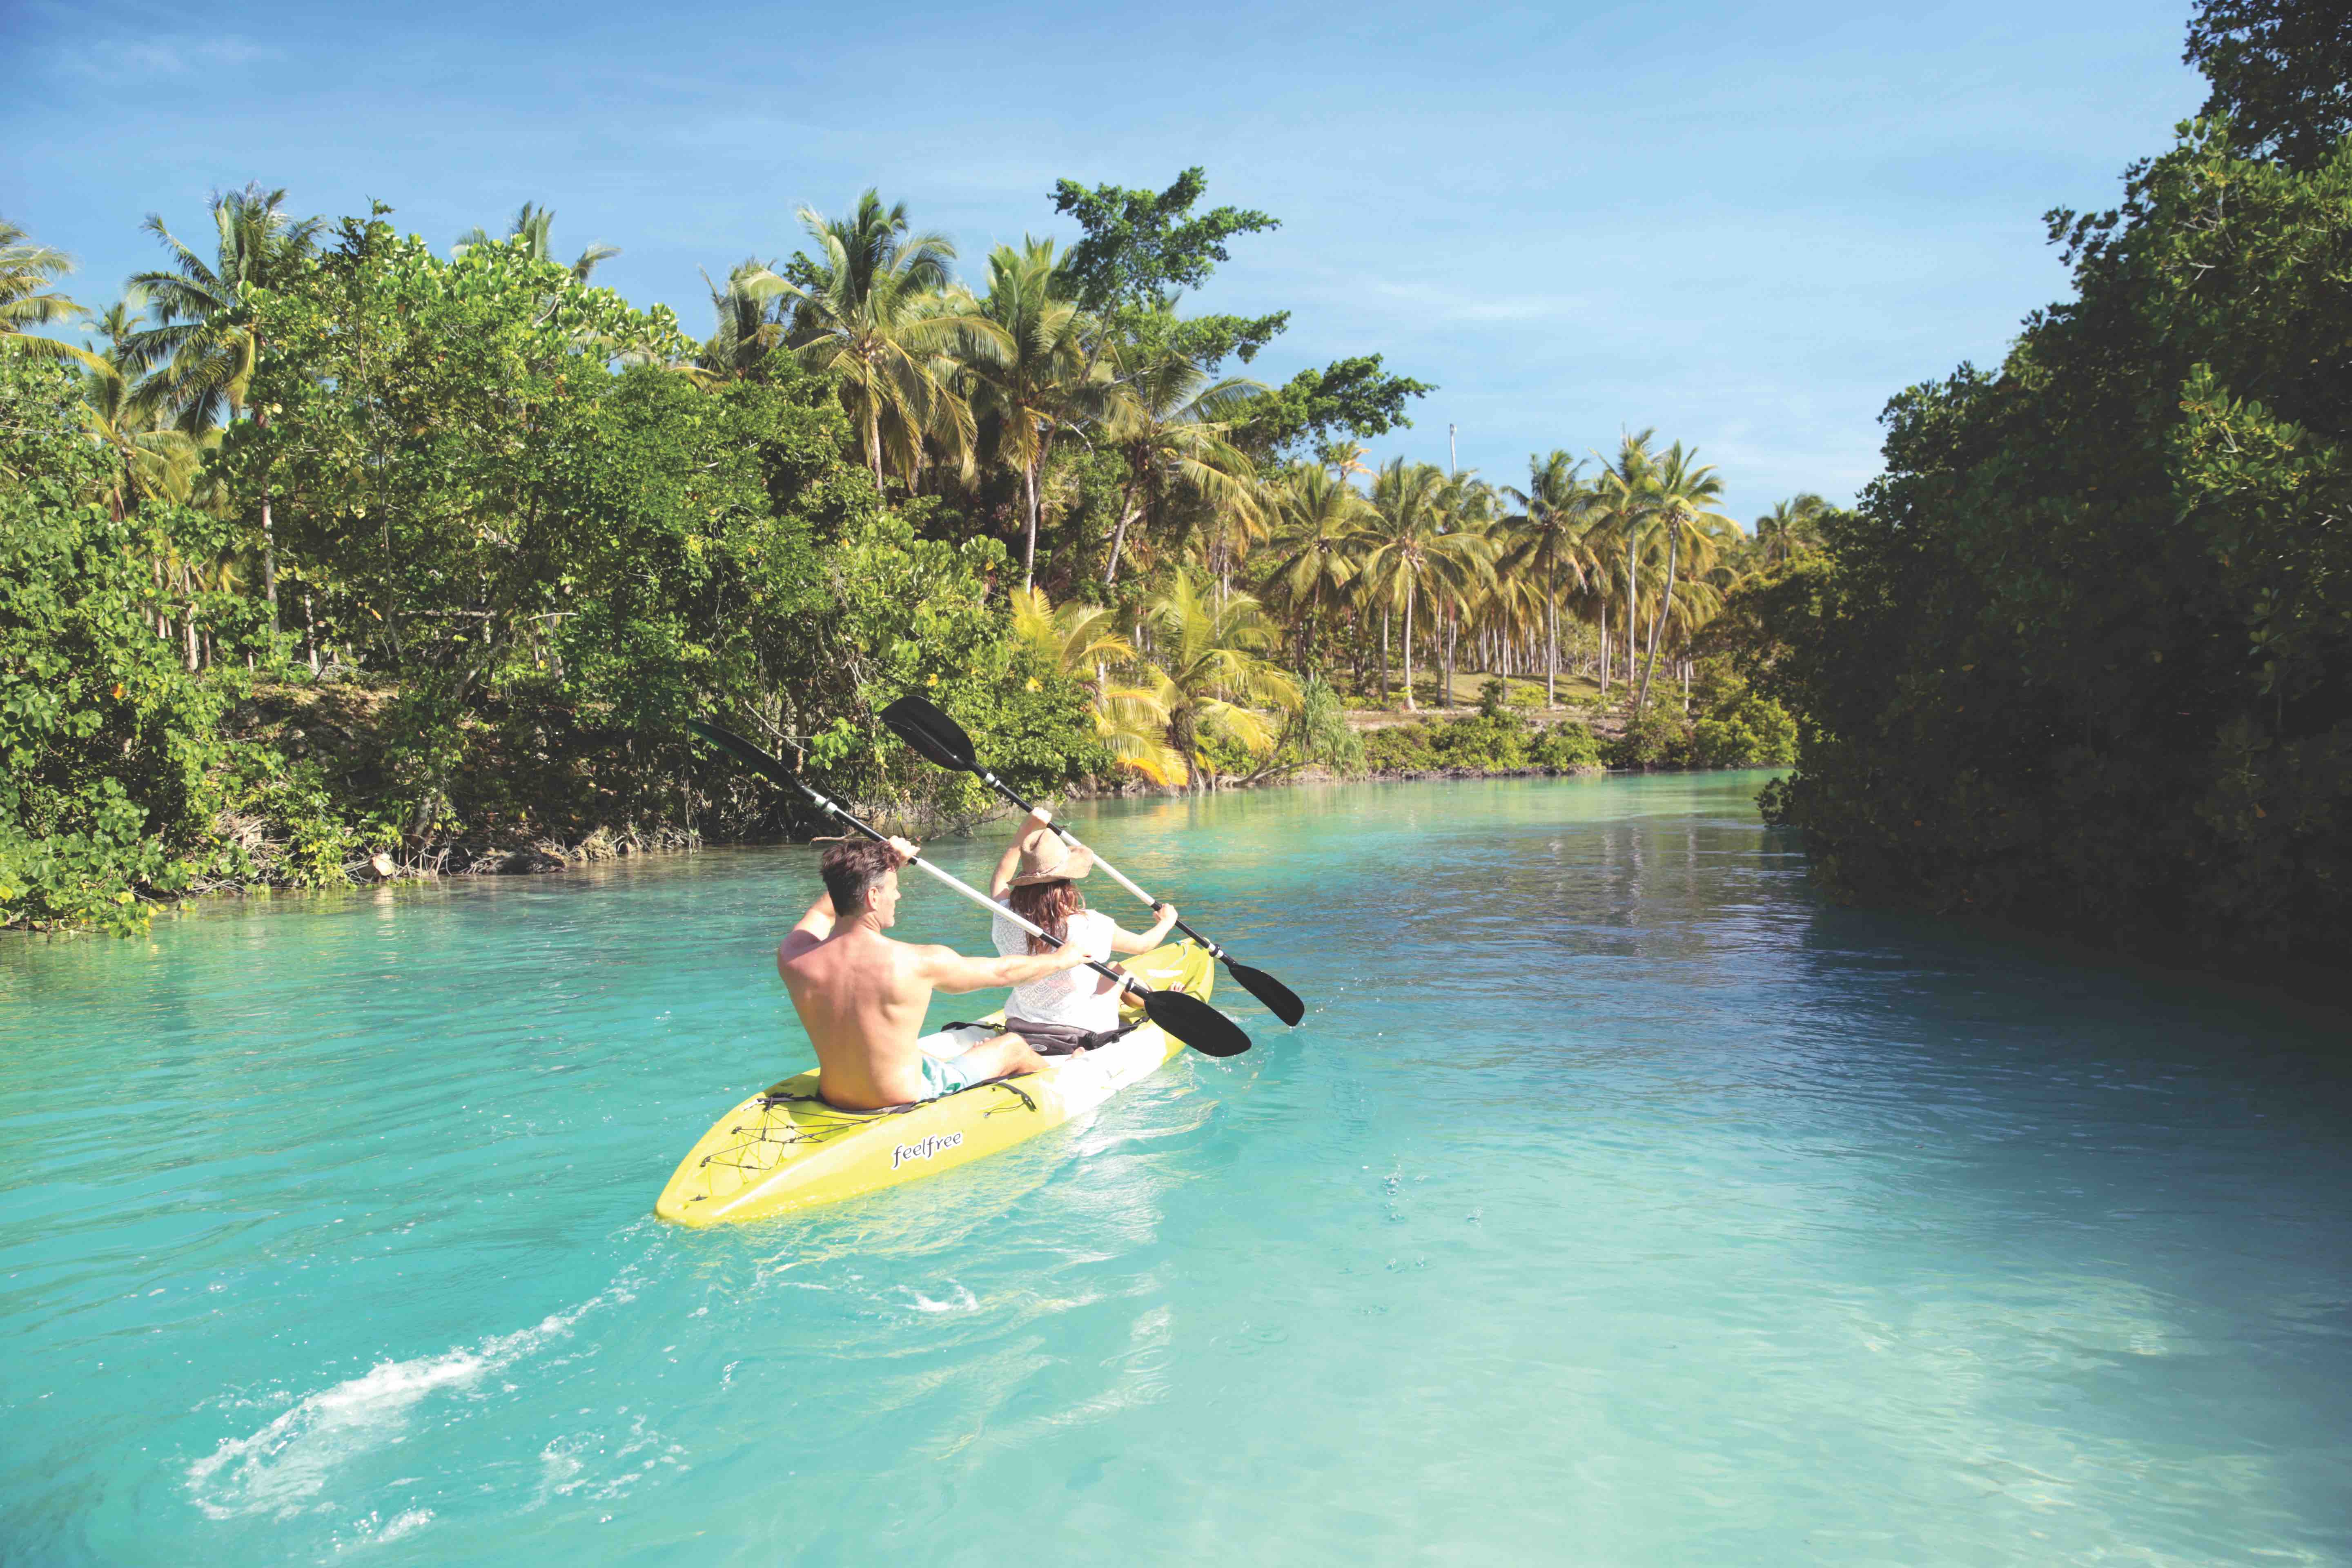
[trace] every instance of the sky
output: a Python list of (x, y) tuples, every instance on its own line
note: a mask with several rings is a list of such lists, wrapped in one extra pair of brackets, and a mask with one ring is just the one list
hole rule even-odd
[(596, 279), (708, 331), (707, 272), (800, 248), (799, 208), (843, 213), (869, 184), (955, 241), (974, 280), (992, 245), (1076, 231), (1051, 210), (1056, 178), (1159, 188), (1187, 165), (1206, 166), (1210, 202), (1265, 209), (1283, 226), (1237, 242), (1198, 308), (1293, 317), (1247, 373), (1265, 381), (1363, 352), (1438, 387), (1373, 453), (1446, 463), (1452, 425), (1462, 467), (1523, 486), (1531, 453), (1606, 451), (1630, 428), (1690, 443), (1726, 479), (1726, 510), (1744, 521), (1802, 489), (1846, 501), (1878, 470), (1879, 411), (1904, 386), (2000, 359), (2024, 315), (2067, 289), (2041, 215), (2114, 205), (2126, 164), (2163, 149), (2205, 92), (2180, 58), (2188, 2), (1974, 0), (1965, 5), (1660, 3), (1530, 6), (1054, 4), (861, 8), (583, 0), (562, 5), (248, 2), (205, 13), (106, 0), (0, 1), (0, 57), (8, 60), (0, 214), (80, 260), (74, 296), (100, 306), (162, 252), (138, 225), (151, 212), (202, 248), (207, 193), (256, 181), (287, 188), (297, 210), (341, 216), (384, 200), (397, 226), (443, 247), (476, 224), (499, 231), (526, 199), (551, 207), (562, 255), (596, 239), (623, 247)]

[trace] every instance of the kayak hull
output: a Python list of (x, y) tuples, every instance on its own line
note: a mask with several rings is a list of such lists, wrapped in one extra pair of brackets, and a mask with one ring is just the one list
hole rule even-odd
[[(748, 1098), (719, 1120), (683, 1158), (655, 1205), (659, 1217), (691, 1227), (761, 1219), (849, 1198), (944, 1173), (1057, 1127), (1154, 1072), (1185, 1047), (1146, 1019), (1123, 1038), (1046, 1069), (953, 1093), (921, 1105), (876, 1112), (847, 1111), (827, 1105), (816, 1097), (816, 1072), (802, 1073)], [(1213, 983), (1213, 962), (1203, 949), (1183, 941), (1127, 961), (1128, 970), (1154, 989), (1178, 988), (1205, 999)], [(982, 1020), (992, 1026), (967, 1037), (977, 1041), (1001, 1029), (1002, 1010)], [(934, 1035), (923, 1043), (937, 1047), (947, 1037)]]

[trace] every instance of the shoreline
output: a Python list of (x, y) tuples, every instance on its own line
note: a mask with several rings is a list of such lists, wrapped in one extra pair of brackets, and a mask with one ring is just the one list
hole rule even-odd
[[(394, 861), (390, 874), (370, 874), (368, 860), (347, 866), (348, 886), (309, 888), (236, 884), (194, 889), (179, 897), (152, 901), (157, 915), (196, 909), (222, 900), (355, 891), (490, 879), (559, 875), (615, 861), (698, 853), (703, 849), (819, 842), (827, 835), (709, 838), (698, 830), (659, 823), (647, 827), (602, 826), (572, 844), (549, 838), (454, 845), (406, 861)], [(1153, 785), (1074, 789), (1061, 798), (1068, 802), (1162, 798), (1315, 785), (1381, 783), (1445, 783), (1552, 777), (1596, 779), (1671, 773), (1709, 773), (1751, 771), (1722, 768), (1612, 769), (1604, 767), (1494, 769), (1377, 770), (1344, 777), (1317, 763), (1276, 776), (1224, 781), (1203, 791)], [(913, 821), (907, 807), (858, 803), (853, 807), (887, 830), (919, 829), (916, 837), (966, 837), (1013, 814), (1004, 805), (977, 816), (950, 818), (919, 810), (929, 822)], [(25, 937), (79, 937), (98, 934), (89, 930), (13, 927), (6, 933)], [(462, 856), (467, 863), (454, 869), (449, 862)]]

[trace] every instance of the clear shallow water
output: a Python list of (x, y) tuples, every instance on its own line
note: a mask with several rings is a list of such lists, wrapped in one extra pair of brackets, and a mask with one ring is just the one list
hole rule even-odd
[[(1259, 1049), (1225, 1064), (1188, 1057), (1082, 1121), (955, 1174), (800, 1219), (684, 1234), (647, 1214), (671, 1163), (732, 1099), (809, 1060), (772, 970), (772, 942), (814, 893), (807, 849), (719, 851), (581, 876), (211, 909), (136, 942), (0, 943), (0, 1558), (10, 1563), (1864, 1563), (2352, 1562), (2352, 1098), (2341, 1022), (1817, 902), (1789, 845), (1755, 824), (1752, 775), (1339, 788), (1081, 810), (1081, 832), (1311, 1003), (1295, 1032), (1224, 991)], [(918, 882), (903, 931), (982, 948), (977, 919)], [(979, 876), (994, 846), (949, 844), (940, 858)]]

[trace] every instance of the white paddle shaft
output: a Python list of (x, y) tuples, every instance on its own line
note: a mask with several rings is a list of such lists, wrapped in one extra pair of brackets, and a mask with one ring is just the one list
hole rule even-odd
[[(1157, 907), (1159, 902), (1142, 888), (1123, 874), (1097, 851), (1090, 851), (1094, 856), (1094, 864), (1124, 889), (1147, 905)], [(1056, 822), (1050, 825), (1066, 844), (1074, 849), (1088, 848)]]
[[(1064, 939), (1056, 938), (1050, 933), (918, 855), (912, 862), (939, 881), (994, 914), (1005, 919), (1032, 935), (1053, 942), (1056, 948), (1066, 945)], [(1147, 989), (1140, 982), (1101, 963), (1089, 960), (1087, 966), (1129, 988), (1140, 991)]]
[[(1115, 881), (1155, 911), (1161, 907), (1160, 901), (1122, 873), (1097, 852), (1090, 850), (1094, 857), (1094, 863)], [(1180, 921), (1176, 926), (1215, 956), (1231, 962), (1222, 948), (1202, 937)], [(1057, 822), (1049, 821), (1047, 826), (1067, 846), (1074, 849), (1088, 848)], [(996, 782), (992, 775), (987, 775), (992, 783)]]

